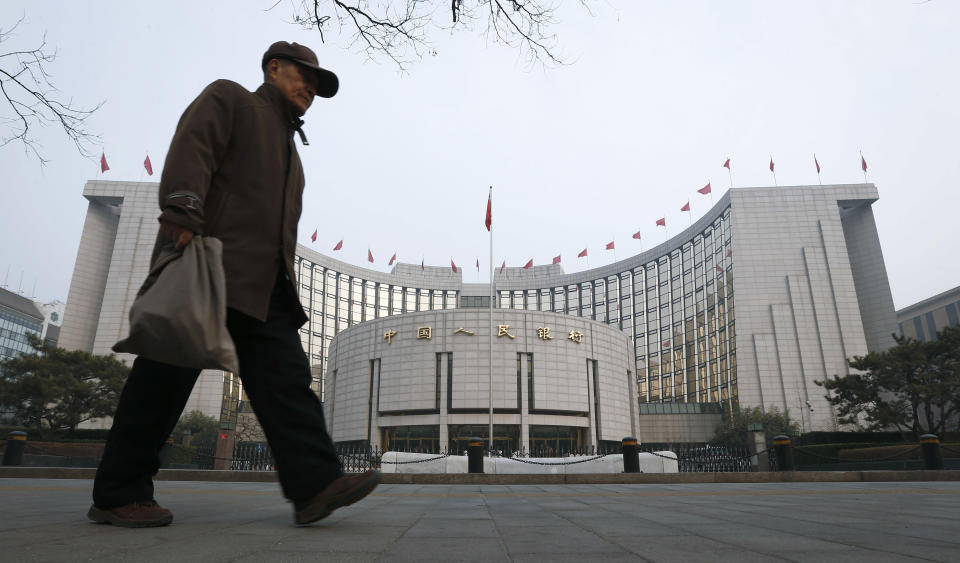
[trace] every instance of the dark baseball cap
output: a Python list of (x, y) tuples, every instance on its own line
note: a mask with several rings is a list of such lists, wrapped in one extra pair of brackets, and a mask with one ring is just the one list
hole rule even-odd
[(268, 62), (273, 59), (281, 59), (290, 60), (316, 71), (318, 79), (318, 88), (317, 95), (327, 98), (333, 97), (338, 92), (339, 82), (337, 76), (332, 72), (319, 66), (317, 57), (311, 49), (297, 43), (290, 43), (283, 41), (279, 41), (272, 44), (264, 54), (261, 65), (262, 70), (266, 69)]

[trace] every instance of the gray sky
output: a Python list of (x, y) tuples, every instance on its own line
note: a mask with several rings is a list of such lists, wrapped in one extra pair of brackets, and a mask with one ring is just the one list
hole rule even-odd
[[(619, 260), (664, 241), (664, 230), (653, 223), (665, 215), (671, 236), (689, 223), (680, 207), (690, 198), (694, 219), (708, 210), (710, 198), (695, 193), (709, 178), (718, 197), (730, 186), (723, 160), (731, 157), (734, 186), (772, 186), (768, 163), (772, 153), (779, 185), (815, 184), (814, 152), (823, 168), (823, 183), (862, 183), (861, 149), (881, 198), (874, 207), (894, 299), (899, 308), (960, 284), (960, 265), (954, 253), (958, 202), (960, 107), (957, 103), (960, 2), (895, 0), (784, 2), (662, 2), (610, 0), (593, 4), (592, 16), (568, 0), (556, 31), (569, 67), (532, 69), (516, 51), (485, 41), (480, 34), (433, 34), (437, 56), (427, 56), (403, 74), (388, 62), (371, 62), (330, 35), (324, 45), (317, 34), (289, 24), (289, 8), (264, 11), (274, 0), (236, 1), (229, 12), (213, 2), (87, 2), (7, 0), (0, 5), (0, 27), (7, 28), (24, 12), (28, 19), (0, 51), (34, 46), (44, 33), (60, 55), (51, 67), (54, 83), (82, 106), (106, 100), (89, 124), (101, 136), (111, 170), (100, 177), (118, 181), (158, 180), (172, 132), (183, 109), (211, 80), (228, 77), (253, 90), (261, 83), (259, 60), (269, 43), (281, 39), (309, 44), (342, 81), (339, 94), (331, 100), (318, 99), (305, 117), (310, 146), (300, 148), (307, 179), (299, 242), (346, 261), (384, 271), (394, 250), (404, 262), (463, 266), (465, 282), (487, 280), (488, 238), (482, 224), (489, 184), (494, 186), (495, 262), (548, 264), (559, 253), (566, 272), (588, 268), (575, 254), (587, 246), (591, 268), (615, 258), (603, 245), (615, 239)], [(61, 133), (51, 128), (38, 135), (49, 163), (44, 169), (17, 144), (0, 149), (0, 276), (14, 292), (18, 287), (40, 300), (66, 300), (86, 208), (81, 192), (85, 181), (97, 177), (98, 161), (83, 159)], [(149, 179), (141, 164), (148, 151), (156, 173)], [(377, 264), (365, 262), (369, 245)], [(329, 252), (342, 237), (343, 252)], [(630, 239), (639, 228), (643, 241)], [(319, 226), (317, 244), (309, 236)]]

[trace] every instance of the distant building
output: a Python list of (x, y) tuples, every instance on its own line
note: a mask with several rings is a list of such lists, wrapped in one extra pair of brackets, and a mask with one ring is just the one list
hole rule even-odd
[[(46, 341), (51, 341), (56, 344), (66, 305), (63, 301), (56, 300), (46, 303), (36, 303), (38, 308), (44, 316), (44, 320), (43, 329), (41, 337)], [(51, 327), (56, 327), (56, 334), (52, 338), (49, 333)]]
[(32, 334), (40, 338), (43, 330), (44, 315), (30, 299), (4, 289), (0, 288), (0, 361), (26, 353), (31, 353), (33, 349), (28, 342), (27, 335)]
[[(396, 410), (393, 406), (435, 401), (437, 393), (462, 394), (457, 378), (436, 387), (434, 371), (416, 381), (418, 397), (402, 386), (377, 395), (377, 403), (370, 405), (370, 366), (381, 347), (358, 346), (352, 353), (332, 348), (340, 332), (359, 324), (388, 328), (389, 323), (407, 323), (407, 316), (436, 310), (488, 308), (493, 292), (495, 313), (548, 312), (569, 318), (554, 325), (601, 323), (623, 334), (622, 350), (606, 350), (611, 358), (627, 353), (636, 391), (631, 393), (638, 437), (645, 442), (705, 441), (719, 418), (736, 406), (787, 409), (806, 431), (837, 429), (836, 415), (815, 381), (849, 373), (847, 358), (892, 346), (896, 317), (872, 209), (879, 196), (874, 184), (743, 188), (729, 189), (704, 215), (663, 243), (610, 264), (568, 274), (557, 264), (496, 271), (494, 292), (487, 284), (468, 283), (449, 268), (398, 263), (389, 274), (349, 264), (298, 244), (295, 263), (301, 299), (309, 319), (299, 334), (312, 367), (314, 389), (325, 401), (336, 441), (368, 440), (377, 443), (430, 439), (442, 447), (451, 446), (457, 425), (483, 425), (482, 413), (469, 422), (441, 421), (447, 411), (443, 400), (438, 413), (424, 413), (421, 406)], [(128, 333), (128, 310), (147, 271), (157, 230), (157, 183), (89, 181), (83, 191), (89, 203), (60, 338), (61, 346), (103, 354)], [(578, 407), (549, 423), (521, 422), (513, 429), (509, 411), (499, 421), (516, 445), (583, 433), (582, 445), (616, 439), (625, 426), (605, 435), (602, 408), (597, 426), (582, 405), (583, 388), (566, 393)], [(209, 370), (202, 374), (187, 406), (221, 418), (228, 428), (235, 421), (242, 397), (235, 375)], [(469, 385), (479, 387), (471, 352), (443, 346), (435, 354), (453, 354), (453, 374), (471, 374)], [(557, 360), (544, 349), (533, 353), (532, 374), (548, 374)], [(349, 399), (333, 371), (355, 359), (362, 358), (358, 369), (350, 368)], [(584, 378), (574, 385), (591, 386), (586, 360), (601, 359), (593, 355), (574, 360)], [(366, 328), (344, 334), (343, 341), (377, 334)], [(544, 436), (541, 426), (554, 428), (556, 436)], [(325, 383), (336, 392), (325, 398)]]
[(896, 312), (897, 321), (900, 334), (921, 341), (936, 340), (939, 331), (946, 327), (953, 327), (960, 324), (960, 287), (956, 287), (906, 307)]

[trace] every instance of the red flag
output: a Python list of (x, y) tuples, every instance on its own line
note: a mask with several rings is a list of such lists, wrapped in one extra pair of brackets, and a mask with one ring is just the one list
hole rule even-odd
[(704, 187), (696, 191), (701, 194), (704, 195), (710, 194), (712, 190), (711, 189), (711, 185), (709, 181)]
[(485, 222), (486, 229), (489, 231), (491, 230), (492, 220), (492, 187), (491, 191), (488, 197), (488, 203), (486, 211)]
[(421, 270), (424, 270), (424, 262), (422, 258), (421, 266)]
[(457, 266), (456, 265), (452, 259), (451, 260), (451, 267), (453, 272), (456, 273), (458, 272)]
[(318, 234), (317, 230), (315, 230), (313, 234), (311, 236), (311, 241), (314, 242), (316, 241)]
[(769, 167), (769, 168), (771, 172), (774, 172), (774, 166), (775, 168), (774, 162), (772, 159), (772, 155), (770, 160)]
[(505, 260), (504, 260), (501, 266), (499, 273), (502, 274), (505, 268)]
[(661, 218), (656, 221), (656, 226), (666, 226), (665, 217), (663, 218)]
[(368, 247), (368, 261), (372, 263), (374, 262), (374, 259), (372, 253)]
[(532, 267), (533, 265), (533, 261), (531, 258), (523, 267), (524, 269), (528, 269)]
[(815, 166), (818, 174), (820, 174), (821, 170), (821, 168), (818, 161), (815, 154), (814, 154)]
[(557, 264), (561, 263), (561, 255), (558, 255), (553, 258), (552, 264)]
[(867, 164), (862, 154), (861, 155), (861, 165), (863, 172), (866, 172), (868, 167), (867, 168)]
[(641, 231), (638, 230), (637, 232), (632, 235), (632, 238), (637, 239), (641, 239)]
[(476, 264), (476, 266), (478, 273), (480, 268), (479, 262), (479, 260), (477, 257)]
[(341, 239), (335, 246), (333, 249), (333, 251), (338, 251), (342, 249), (343, 244), (343, 240)]
[(610, 250), (611, 250), (615, 249), (615, 245), (614, 241), (612, 241), (606, 244), (605, 249)]
[(717, 271), (719, 272), (723, 272), (723, 268), (722, 267), (718, 265), (719, 266), (716, 266)]
[(729, 157), (722, 166), (726, 168), (729, 170), (730, 168), (730, 163), (731, 159)]
[(688, 199), (688, 202), (683, 206), (682, 206), (680, 210), (683, 212), (689, 212), (690, 210), (690, 203)]
[(110, 169), (105, 158), (105, 153), (102, 152), (101, 161), (101, 172), (104, 172), (109, 170)]
[(152, 176), (153, 172), (151, 160), (150, 161), (149, 155), (147, 155), (143, 163), (148, 175)]
[(587, 248), (584, 248), (578, 255), (578, 257), (585, 257), (588, 255)]
[(388, 266), (393, 264), (395, 261), (397, 257), (397, 255), (398, 254), (394, 253), (391, 258), (388, 264)]

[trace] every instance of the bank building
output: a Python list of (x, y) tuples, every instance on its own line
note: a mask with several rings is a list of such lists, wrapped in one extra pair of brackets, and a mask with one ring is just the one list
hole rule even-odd
[[(653, 248), (604, 266), (567, 274), (559, 264), (495, 270), (494, 285), (467, 282), (450, 268), (399, 263), (388, 274), (356, 266), (298, 245), (296, 259), (299, 296), (310, 320), (300, 329), (303, 346), (313, 367), (313, 389), (321, 396), (333, 441), (415, 451), (460, 450), (470, 436), (487, 437), (492, 390), (494, 449), (563, 453), (616, 443), (624, 436), (636, 436), (644, 443), (704, 442), (712, 435), (714, 426), (736, 406), (785, 409), (808, 430), (837, 430), (836, 415), (814, 381), (848, 373), (847, 358), (892, 346), (897, 322), (872, 209), (879, 196), (874, 184), (732, 188), (686, 229)], [(157, 228), (157, 183), (88, 181), (82, 193), (89, 202), (60, 335), (60, 346), (103, 354), (128, 333), (128, 310), (147, 271)], [(234, 431), (252, 418), (236, 374), (205, 370), (186, 408), (219, 417), (223, 428)], [(107, 419), (90, 422), (90, 426), (108, 426)]]

